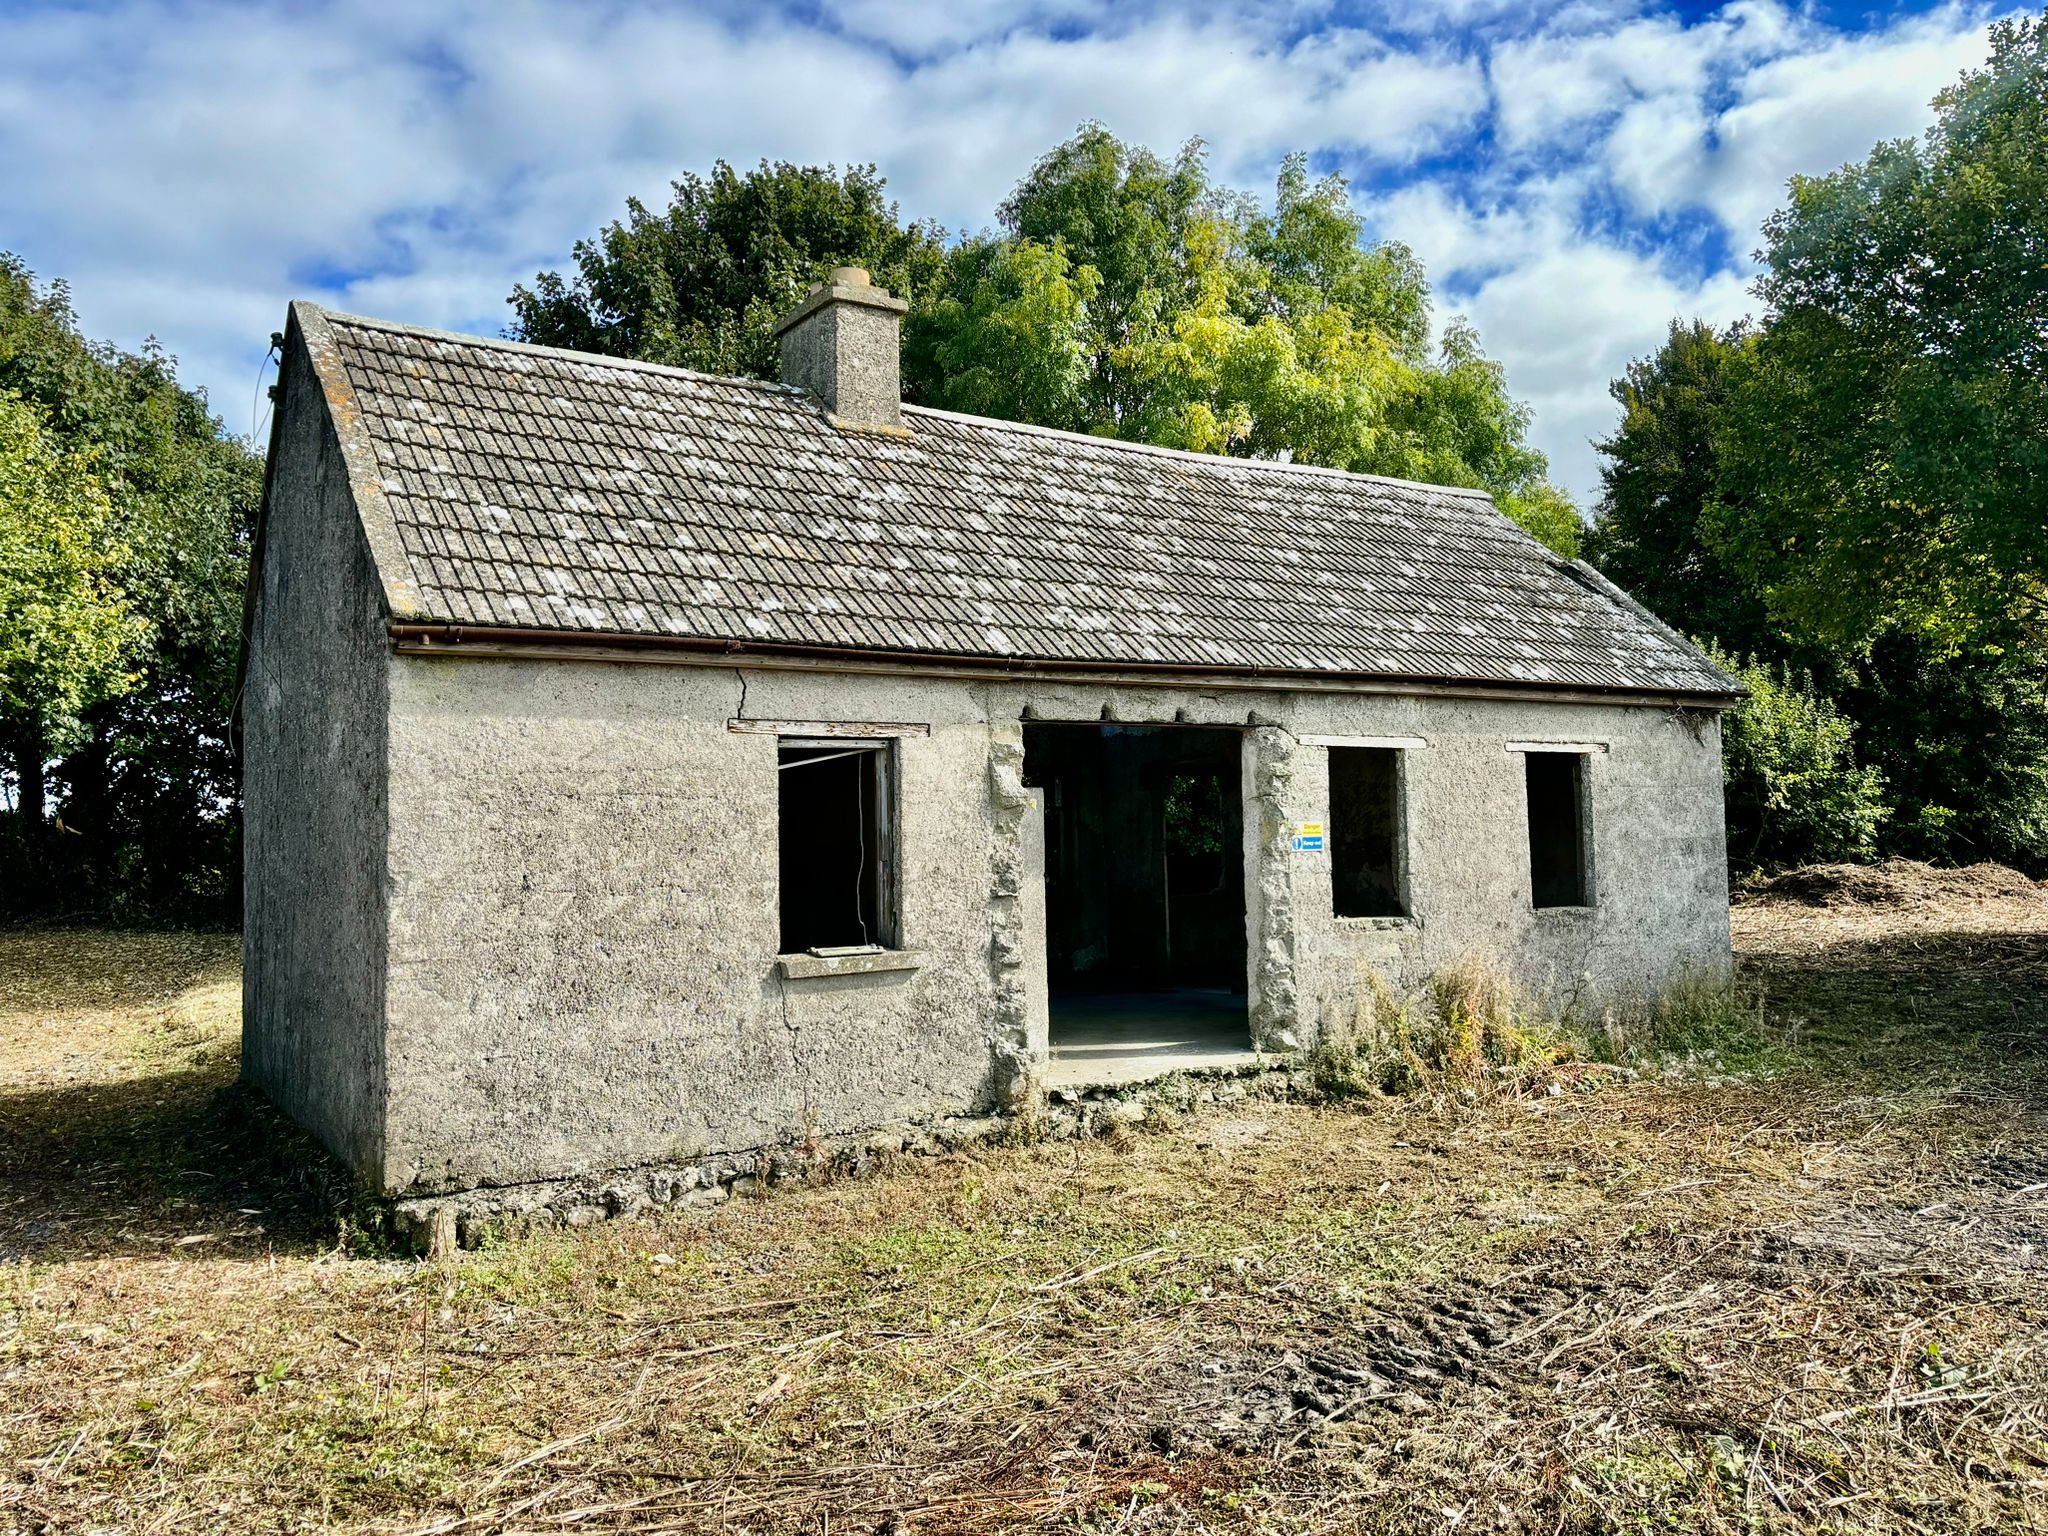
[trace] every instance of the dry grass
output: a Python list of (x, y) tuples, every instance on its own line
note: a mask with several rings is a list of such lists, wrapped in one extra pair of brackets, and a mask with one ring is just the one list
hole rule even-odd
[(240, 990), (239, 939), (223, 934), (137, 933), (110, 944), (103, 935), (67, 929), (34, 929), (11, 932), (0, 938), (0, 1087), (10, 1091), (37, 1084), (67, 1085), (128, 1078), (153, 1069), (164, 1049), (209, 1040), (231, 1042), (239, 1026)]
[[(1112, 1142), (995, 1149), (724, 1207), (514, 1241), (437, 1266), (350, 1256), (299, 1145), (229, 1091), (233, 1057), (216, 1036), (163, 1030), (188, 988), (227, 980), (199, 950), (164, 970), (122, 935), (0, 936), (7, 1012), (0, 1019), (0, 1288), (0, 1531), (1252, 1531), (2022, 1531), (2048, 1528), (2048, 1021), (2048, 930), (2022, 896), (1973, 901), (1969, 923), (1828, 928), (1837, 912), (1768, 899), (1737, 914), (1781, 1064), (1743, 1080), (1603, 1082), (1469, 1101), (1450, 1093), (1322, 1107), (1259, 1102)], [(146, 984), (45, 1008), (118, 967)], [(24, 944), (56, 975), (22, 983)]]

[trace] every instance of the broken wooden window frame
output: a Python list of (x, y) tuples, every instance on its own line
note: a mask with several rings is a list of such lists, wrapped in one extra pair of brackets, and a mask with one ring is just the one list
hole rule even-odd
[[(904, 727), (885, 727), (873, 734), (841, 728), (818, 734), (776, 733), (778, 790), (777, 797), (777, 900), (778, 950), (781, 954), (836, 959), (901, 953), (898, 732)], [(789, 832), (783, 808), (781, 775), (851, 757), (866, 759), (860, 776), (856, 834), (862, 854), (855, 879), (855, 925), (867, 929), (870, 901), (873, 923), (864, 943), (791, 943), (788, 884), (784, 873)], [(864, 887), (872, 877), (872, 894)]]

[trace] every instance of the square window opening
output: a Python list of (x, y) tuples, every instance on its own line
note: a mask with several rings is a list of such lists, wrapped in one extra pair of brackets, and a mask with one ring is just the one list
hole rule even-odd
[(1532, 902), (1535, 909), (1590, 906), (1587, 841), (1586, 756), (1579, 753), (1529, 751), (1524, 753), (1529, 837)]
[(786, 954), (849, 948), (896, 948), (894, 756), (891, 742), (801, 741), (785, 739), (778, 748), (778, 843), (780, 951)]
[(1329, 815), (1333, 908), (1338, 917), (1404, 917), (1410, 915), (1406, 895), (1403, 823), (1402, 767), (1400, 749), (1383, 747), (1329, 747), (1328, 751)]

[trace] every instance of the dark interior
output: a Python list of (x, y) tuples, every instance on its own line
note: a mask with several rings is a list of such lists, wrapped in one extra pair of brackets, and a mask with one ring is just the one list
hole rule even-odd
[(1344, 917), (1390, 917), (1406, 915), (1398, 853), (1399, 801), (1399, 757), (1396, 749), (1379, 747), (1329, 747), (1329, 822), (1334, 912)]
[(1050, 984), (1058, 990), (1221, 988), (1242, 993), (1247, 983), (1239, 732), (1214, 728), (1032, 723), (1025, 724), (1026, 780), (1041, 790), (1046, 819), (1047, 948)]
[(778, 756), (780, 943), (782, 953), (799, 953), (809, 949), (892, 943), (886, 899), (889, 846), (887, 779), (888, 752), (885, 745), (844, 742), (818, 745), (783, 745)]
[(1527, 793), (1533, 906), (1539, 908), (1587, 905), (1581, 778), (1584, 758), (1578, 753), (1524, 752)]

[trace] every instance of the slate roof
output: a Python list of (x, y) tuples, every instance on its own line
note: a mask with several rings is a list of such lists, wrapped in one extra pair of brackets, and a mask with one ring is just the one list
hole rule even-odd
[(333, 346), (313, 348), (317, 368), (343, 368), (356, 409), (339, 425), (382, 492), (410, 568), (410, 619), (987, 659), (1160, 665), (1729, 696), (1738, 685), (1588, 567), (1559, 559), (1512, 525), (1484, 494), (1305, 467), (1164, 450), (909, 407), (906, 438), (836, 429), (806, 396), (783, 387), (315, 312)]

